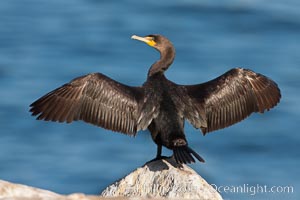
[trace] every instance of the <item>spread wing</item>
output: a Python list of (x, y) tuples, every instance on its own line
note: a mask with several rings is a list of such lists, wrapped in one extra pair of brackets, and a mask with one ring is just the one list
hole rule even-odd
[[(34, 115), (38, 115), (37, 119), (41, 120), (52, 121), (65, 122), (69, 123), (73, 121), (80, 120), (111, 130), (120, 132), (134, 136), (139, 129), (144, 128), (138, 125), (138, 121), (141, 114), (138, 102), (143, 101), (143, 88), (139, 87), (132, 87), (121, 84), (100, 73), (95, 73), (80, 77), (79, 77), (45, 95), (30, 105), (31, 107), (30, 112)], [(152, 120), (152, 116), (148, 116), (148, 120)]]
[(252, 113), (257, 112), (263, 113), (266, 110), (273, 108), (280, 100), (281, 96), (279, 88), (275, 82), (263, 75), (259, 74), (247, 69), (236, 68), (229, 71), (217, 78), (208, 82), (202, 84), (185, 86), (180, 86), (187, 95), (189, 101), (185, 100), (184, 103), (183, 116), (196, 128), (201, 128), (203, 134), (230, 126), (244, 119)]

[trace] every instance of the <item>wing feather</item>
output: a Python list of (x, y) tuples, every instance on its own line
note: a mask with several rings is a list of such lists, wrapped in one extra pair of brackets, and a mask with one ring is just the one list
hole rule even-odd
[[(263, 113), (264, 111), (272, 108), (277, 105), (281, 97), (280, 90), (275, 82), (263, 75), (259, 74), (247, 69), (236, 68), (229, 71), (217, 78), (211, 81), (202, 84), (185, 86), (181, 86), (191, 101), (181, 101), (184, 102), (183, 116), (196, 128), (201, 128), (203, 134), (216, 130), (221, 129), (234, 124), (244, 119), (252, 113), (257, 112)], [(196, 110), (198, 113), (194, 114)]]
[[(139, 107), (139, 103), (143, 98), (143, 88), (139, 87), (133, 87), (127, 86), (115, 81), (104, 75), (99, 73), (94, 73), (77, 78), (45, 95), (30, 105), (31, 109), (32, 115), (37, 115), (37, 119), (41, 120), (52, 121), (65, 122), (69, 123), (73, 121), (80, 120), (111, 130), (125, 133), (131, 135), (135, 135), (138, 130), (138, 119), (141, 115)], [(152, 119), (150, 115), (150, 120)]]

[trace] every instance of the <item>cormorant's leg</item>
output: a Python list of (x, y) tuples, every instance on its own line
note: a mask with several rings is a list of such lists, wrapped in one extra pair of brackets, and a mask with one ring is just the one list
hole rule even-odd
[(169, 157), (160, 155), (162, 154), (162, 145), (157, 145), (157, 154), (155, 159), (153, 160), (158, 160), (162, 159), (171, 158)]
[(160, 159), (162, 156), (161, 157), (162, 149), (162, 145), (157, 145), (157, 152), (156, 159)]
[(170, 157), (160, 155), (162, 154), (162, 145), (157, 145), (157, 154), (155, 158), (147, 162), (148, 163), (152, 162), (153, 161), (161, 160), (162, 159), (168, 158)]

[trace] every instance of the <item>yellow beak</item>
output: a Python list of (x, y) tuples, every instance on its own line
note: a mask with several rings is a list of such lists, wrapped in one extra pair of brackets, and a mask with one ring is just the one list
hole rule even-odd
[(153, 39), (152, 37), (141, 37), (136, 35), (132, 35), (131, 39), (139, 40), (140, 41), (144, 42), (150, 46), (152, 47), (156, 45), (156, 43)]

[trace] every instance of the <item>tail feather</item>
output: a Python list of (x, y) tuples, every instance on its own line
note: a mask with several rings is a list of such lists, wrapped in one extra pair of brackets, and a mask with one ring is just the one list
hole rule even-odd
[(184, 156), (182, 151), (177, 151), (177, 157), (179, 162), (183, 163), (185, 160), (185, 156)]
[(198, 160), (201, 162), (205, 162), (204, 159), (193, 150), (187, 146), (183, 146), (179, 147), (175, 147), (173, 150), (174, 154), (174, 157), (177, 163), (182, 164), (186, 164), (195, 163), (195, 158), (194, 160), (193, 156)]
[(192, 149), (187, 146), (187, 147), (189, 151), (189, 152), (193, 154), (193, 156), (195, 156), (199, 161), (204, 163), (205, 161), (203, 158)]
[(182, 151), (182, 152), (185, 156), (187, 159), (191, 161), (192, 164), (193, 162), (194, 164), (195, 160), (191, 154), (187, 151)]

